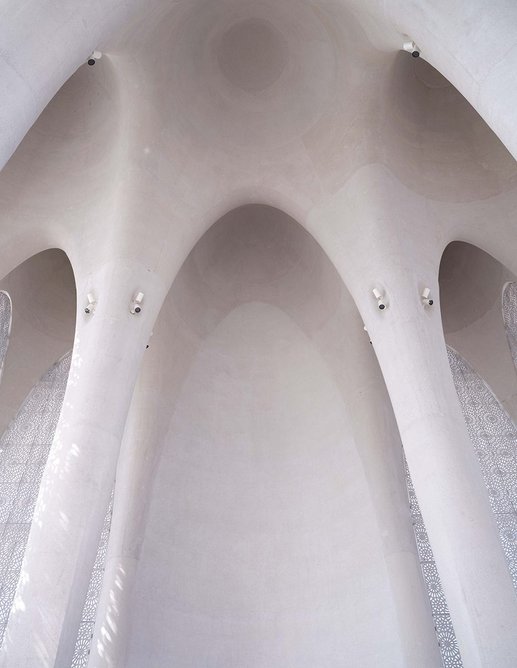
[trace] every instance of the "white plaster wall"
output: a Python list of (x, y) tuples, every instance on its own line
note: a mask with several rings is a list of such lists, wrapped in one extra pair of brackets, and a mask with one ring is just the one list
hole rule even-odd
[[(27, 257), (49, 246), (62, 247), (71, 259), (77, 281), (80, 310), (90, 289), (100, 297), (96, 319), (79, 318), (76, 357), (84, 362), (63, 418), (65, 449), (80, 441), (85, 462), (48, 480), (57, 497), (44, 499), (50, 529), (53, 513), (67, 507), (74, 531), (52, 534), (56, 552), (72, 556), (73, 564), (61, 563), (49, 548), (48, 529), (30, 539), (34, 556), (26, 589), (27, 611), (11, 629), (16, 649), (52, 665), (60, 638), (71, 639), (81, 595), (112, 479), (128, 404), (141, 355), (157, 310), (184, 259), (209, 226), (229, 209), (254, 201), (276, 205), (295, 216), (318, 240), (346, 282), (368, 326), (402, 424), (405, 416), (430, 441), (458, 440), (450, 423), (440, 429), (426, 407), (441, 406), (445, 370), (438, 309), (422, 316), (419, 294), (425, 285), (438, 294), (438, 265), (444, 247), (455, 238), (478, 244), (516, 273), (515, 246), (516, 173), (513, 159), (479, 114), (515, 154), (514, 114), (516, 9), (504, 0), (466, 3), (379, 1), (306, 2), (168, 1), (57, 4), (7, 1), (2, 7), (0, 73), (5, 99), (1, 108), (0, 164), (19, 146), (0, 177), (0, 275), (5, 275)], [(371, 421), (367, 400), (359, 397), (371, 378), (384, 409), (374, 422), (377, 435), (385, 418), (391, 436), (396, 432), (384, 387), (373, 373), (340, 388)], [(424, 56), (457, 86), (457, 91), (430, 66), (398, 52), (407, 35), (418, 40)], [(370, 291), (378, 283), (391, 294), (394, 317), (381, 319)], [(139, 321), (130, 320), (127, 304), (136, 289), (146, 292), (146, 308)], [(242, 296), (228, 298), (204, 328), (207, 333), (236, 306)], [(68, 78), (97, 45), (106, 53), (93, 69), (81, 68)], [(415, 406), (403, 392), (416, 378), (427, 393)], [(369, 353), (357, 345), (357, 364), (371, 370)], [(49, 601), (46, 619), (41, 623), (33, 601)], [(452, 540), (465, 525), (459, 512), (449, 534)], [(465, 630), (463, 647), (483, 653)], [(249, 43), (258, 44), (257, 59), (245, 57)], [(355, 434), (370, 431), (351, 414)], [(460, 415), (450, 407), (442, 412), (460, 425)], [(390, 362), (396, 358), (404, 369), (403, 377)], [(39, 640), (24, 643), (28, 628)], [(94, 467), (96, 449), (107, 455)], [(427, 482), (423, 466), (415, 486)], [(372, 453), (364, 461), (385, 461)], [(189, 323), (182, 335), (192, 338)], [(35, 574), (46, 571), (45, 583)], [(267, 252), (274, 255), (276, 238)]]
[(277, 308), (252, 302), (231, 312), (201, 346), (178, 400), (158, 466), (133, 605), (129, 666), (200, 666), (299, 666), (400, 665), (398, 638), (382, 552), (366, 481), (339, 392), (319, 354), (296, 325)]
[[(393, 416), (367, 334), (347, 291), (320, 248), (292, 219), (270, 207), (250, 206), (232, 211), (210, 229), (191, 253), (173, 286), (154, 331), (134, 400), (118, 473), (112, 534), (117, 547), (110, 545), (108, 576), (105, 586), (108, 615), (100, 618), (89, 665), (115, 665), (252, 666), (438, 665), (440, 661), (429, 608), (421, 578), (410, 521), (400, 445)], [(127, 641), (127, 655), (116, 645)], [(150, 476), (152, 493), (144, 481)]]

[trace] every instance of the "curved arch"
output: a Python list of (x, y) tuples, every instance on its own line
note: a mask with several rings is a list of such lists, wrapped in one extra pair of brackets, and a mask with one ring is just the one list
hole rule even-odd
[[(278, 394), (283, 384), (281, 347), (285, 346), (286, 382), (292, 383), (293, 357), (322, 358), (316, 365), (336, 385), (358, 444), (353, 457), (357, 484), (367, 491), (362, 497), (365, 505), (373, 504), (373, 525), (379, 528), (374, 550), (389, 554), (394, 533), (407, 560), (417, 559), (404, 496), (404, 481), (394, 417), (371, 409), (387, 392), (354, 303), (326, 254), (306, 230), (283, 212), (264, 205), (251, 205), (234, 210), (212, 225), (188, 256), (174, 283), (156, 324), (142, 373), (144, 389), (137, 387), (128, 430), (136, 441), (124, 443), (138, 461), (146, 454), (140, 470), (132, 474), (131, 484), (124, 483), (117, 471), (119, 485), (126, 498), (116, 497), (113, 523), (118, 545), (110, 544), (110, 576), (104, 584), (94, 646), (99, 653), (122, 652), (128, 625), (137, 629), (140, 640), (145, 632), (142, 625), (129, 617), (138, 612), (141, 591), (129, 596), (143, 581), (138, 569), (147, 549), (141, 540), (154, 541), (157, 514), (152, 509), (153, 529), (144, 532), (131, 517), (144, 524), (147, 510), (142, 509), (141, 498), (130, 494), (132, 488), (151, 489), (154, 477), (161, 477), (156, 500), (165, 494), (162, 484), (173, 449), (166, 447), (170, 418), (186, 401), (198, 419), (186, 423), (178, 438), (183, 445), (190, 443), (195, 451), (211, 442), (211, 429), (196, 426), (215, 411), (213, 427), (217, 438), (227, 429), (231, 443), (235, 437), (235, 424), (226, 412), (215, 410), (219, 399), (225, 407), (225, 397), (233, 397), (236, 415), (254, 397), (268, 407), (272, 400), (264, 390), (265, 379)], [(406, 657), (427, 647), (426, 660), (439, 654), (416, 560), (416, 568), (410, 567), (411, 595), (419, 601), (412, 608), (413, 621), (421, 611), (418, 641), (412, 637), (406, 642), (404, 610), (395, 627), (392, 650), (400, 642)], [(199, 394), (208, 397), (208, 410), (195, 409), (191, 392), (181, 396), (182, 389), (193, 381), (190, 373), (207, 374)], [(297, 442), (289, 443), (285, 430), (279, 426), (278, 433), (266, 419), (264, 425), (286, 448), (279, 447), (276, 456), (296, 457)], [(298, 380), (292, 396), (311, 397), (312, 374), (303, 372), (303, 358), (297, 368)], [(267, 358), (269, 342), (278, 365), (254, 363), (254, 350), (259, 349)], [(248, 391), (234, 393), (240, 368), (250, 374)], [(383, 597), (387, 581), (394, 590), (406, 586), (387, 573), (382, 585)], [(397, 525), (385, 545), (380, 526)], [(380, 447), (379, 456), (386, 466), (372, 466), (375, 456), (370, 450)], [(363, 433), (359, 413), (369, 422), (368, 434)], [(238, 483), (239, 478), (230, 474), (224, 489)], [(206, 371), (214, 362), (222, 372), (220, 376)], [(136, 534), (131, 536), (121, 530), (128, 521)], [(321, 447), (328, 442), (327, 426), (322, 428)], [(321, 421), (325, 408), (314, 413), (315, 426)], [(161, 639), (157, 652), (162, 650), (168, 639), (157, 629)], [(182, 505), (172, 504), (171, 518), (181, 511)], [(398, 607), (401, 600), (395, 593), (389, 607)], [(260, 470), (265, 460), (258, 452), (255, 462)], [(217, 392), (207, 389), (217, 376)], [(284, 411), (296, 411), (287, 398)], [(378, 572), (383, 574), (387, 564), (381, 559)], [(123, 593), (117, 587), (117, 578), (123, 577)], [(247, 442), (247, 427), (242, 427), (242, 439)], [(148, 621), (154, 624), (157, 603)], [(171, 548), (167, 540), (157, 550)], [(155, 460), (164, 452), (160, 467)], [(118, 661), (130, 665), (118, 653)], [(278, 344), (274, 334), (279, 327)], [(236, 451), (234, 463), (241, 460)], [(149, 559), (144, 563), (148, 575)], [(236, 366), (230, 361), (235, 353)]]
[(303, 229), (313, 236), (306, 224), (306, 218), (308, 207), (302, 203), (303, 196), (296, 197), (296, 193), (286, 193), (272, 187), (263, 185), (260, 189), (255, 184), (242, 185), (235, 189), (226, 190), (221, 196), (210, 212), (210, 222), (203, 234), (213, 225), (234, 211), (243, 207), (266, 207), (277, 210), (296, 221)]
[(506, 228), (498, 227), (498, 235), (490, 235), (486, 234), (486, 230), (463, 228), (461, 235), (454, 231), (447, 235), (439, 248), (438, 257), (439, 262), (443, 257), (445, 252), (450, 245), (456, 243), (462, 243), (478, 249), (488, 255), (496, 262), (513, 275), (517, 275), (517, 263), (513, 249), (513, 243), (516, 235), (509, 224)]
[[(451, 32), (451, 25), (458, 26), (462, 23), (439, 11), (419, 10), (408, 11), (406, 6), (394, 0), (386, 5), (376, 2), (370, 2), (367, 9), (356, 1), (346, 3), (365, 26), (377, 21), (377, 30), (372, 42), (394, 50), (400, 47), (405, 38), (403, 31), (419, 42), (425, 56), (460, 89), (467, 98), (476, 105), (507, 144), (512, 144), (513, 135), (508, 117), (512, 108), (511, 104), (500, 104), (495, 112), (493, 96), (502, 89), (505, 80), (500, 73), (500, 53), (501, 35), (507, 35), (516, 20), (511, 8), (501, 2), (490, 18), (489, 29), (483, 24), (473, 35), (471, 30), (467, 36)], [(98, 8), (89, 8), (88, 15), (84, 8), (72, 5), (68, 12), (69, 21), (60, 24), (58, 14), (43, 15), (31, 3), (25, 12), (15, 13), (17, 22), (11, 29), (7, 41), (10, 60), (23, 62), (23, 81), (30, 82), (27, 86), (5, 61), (3, 74), (6, 80), (10, 81), (20, 99), (6, 106), (4, 127), (14, 128), (8, 136), (8, 148), (4, 151), (7, 157), (41, 110), (66, 79), (97, 45), (101, 35), (106, 42), (109, 34), (120, 27), (130, 14), (139, 9), (135, 1), (102, 14)], [(41, 68), (32, 73), (21, 55), (22, 47), (16, 40), (36, 16), (40, 21), (40, 52)], [(46, 48), (56, 36), (68, 47), (62, 49), (67, 55), (66, 63), (55, 57), (53, 50)], [(41, 72), (45, 73), (43, 87), (37, 77)], [(515, 57), (515, 50), (505, 53), (507, 59)], [(509, 72), (516, 68), (506, 67), (504, 71)]]
[(10, 160), (0, 174), (0, 197), (2, 204), (0, 215), (0, 275), (4, 275), (24, 260), (42, 250), (56, 247), (63, 248), (74, 260), (77, 269), (78, 259), (87, 264), (91, 256), (98, 258), (97, 240), (101, 229), (105, 237), (106, 219), (111, 213), (119, 182), (117, 178), (118, 170), (123, 162), (119, 158), (122, 129), (121, 90), (120, 75), (116, 61), (106, 57), (93, 69), (86, 65), (70, 76), (43, 111)]
[[(459, 3), (450, 12), (434, 11), (432, 3), (427, 3), (423, 9), (415, 6), (409, 11), (405, 4), (393, 0), (387, 10), (391, 21), (419, 44), (422, 50), (422, 55), (458, 89), (484, 119), (512, 154), (517, 159), (517, 138), (512, 110), (511, 95), (516, 89), (515, 77), (517, 54), (514, 44), (517, 21), (517, 11), (514, 5), (501, 0), (491, 3), (489, 7), (480, 0), (467, 6)], [(506, 39), (510, 46), (501, 58), (500, 43)], [(469, 24), (469, 31), (458, 31), (457, 26)], [(481, 12), (485, 18), (482, 22), (475, 20)]]
[[(196, 302), (195, 290), (201, 291), (206, 287), (213, 302), (210, 310), (214, 312), (219, 305), (224, 306), (221, 317), (225, 317), (228, 308), (242, 300), (272, 301), (278, 305), (278, 297), (275, 293), (275, 285), (295, 272), (297, 277), (290, 289), (303, 285), (308, 294), (314, 294), (319, 286), (318, 281), (328, 281), (333, 295), (339, 290), (338, 285), (342, 283), (331, 260), (311, 233), (286, 211), (266, 204), (253, 203), (240, 206), (226, 212), (210, 226), (192, 248), (175, 281), (175, 293), (180, 294), (180, 285), (191, 293), (191, 298), (184, 306), (188, 308)], [(243, 291), (241, 286), (249, 281), (253, 282), (253, 292)], [(305, 267), (305, 272), (300, 272), (300, 267)], [(243, 261), (243, 257), (248, 257), (248, 261)], [(233, 279), (225, 278), (231, 276), (233, 271)]]
[(482, 318), (487, 311), (500, 301), (501, 291), (505, 283), (511, 275), (502, 262), (482, 247), (468, 241), (455, 239), (447, 244), (442, 252), (439, 273), (442, 315), (446, 331), (456, 331)]
[[(65, 253), (57, 248), (38, 253), (16, 267), (0, 284), (8, 288), (16, 300), (13, 335), (13, 348), (3, 393), (9, 397), (10, 405), (14, 405), (17, 397), (55, 353), (63, 348), (68, 349), (35, 383), (9, 423), (0, 441), (0, 517), (5, 546), (0, 572), (0, 636), (3, 636), (16, 586), (43, 474), (60, 414), (71, 363), (76, 311), (75, 284), (72, 267)], [(74, 661), (79, 659), (86, 637), (90, 638), (107, 547), (110, 513), (109, 508), (86, 600)], [(3, 331), (6, 327), (2, 314), (4, 290), (0, 290), (0, 351), (4, 342)], [(33, 520), (38, 521), (37, 509)]]
[[(237, 211), (258, 210), (268, 211), (277, 218), (284, 216), (300, 227), (318, 246), (334, 269), (338, 268), (310, 227), (307, 222), (307, 213), (303, 208), (301, 204), (292, 199), (287, 200), (282, 197), (282, 202), (277, 202), (278, 193), (264, 189), (265, 196), (261, 198), (256, 196), (256, 190), (239, 189), (233, 191), (221, 198), (197, 219), (195, 228), (191, 229), (178, 240), (178, 244), (181, 254), (173, 264), (172, 271), (170, 269), (163, 270), (169, 274), (169, 291), (189, 257), (205, 235), (210, 235), (214, 227), (227, 218), (235, 218)], [(276, 202), (279, 206), (273, 205), (272, 201)]]
[[(410, 7), (399, 0), (391, 0), (385, 3), (374, 0), (366, 6), (359, 0), (348, 0), (349, 5), (368, 30), (372, 42), (385, 51), (401, 50), (404, 41), (414, 40), (420, 49), (422, 57), (428, 61), (460, 91), (493, 130), (512, 154), (517, 157), (517, 140), (512, 113), (512, 103), (507, 99), (516, 88), (515, 77), (517, 52), (515, 46), (515, 30), (517, 23), (517, 13), (514, 5), (503, 0), (497, 0), (488, 6), (481, 0), (469, 4), (457, 3), (449, 12), (431, 3), (416, 3)], [(458, 26), (469, 26), (461, 31)], [(501, 44), (507, 44), (506, 48), (501, 49)], [(484, 21), (477, 20), (481, 14)]]
[(443, 329), (447, 343), (459, 351), (462, 356), (468, 360), (494, 390), (513, 419), (517, 420), (517, 390), (514, 371), (501, 318), (501, 291), (506, 282), (514, 280), (514, 276), (501, 262), (478, 246), (462, 241), (455, 241), (447, 246), (443, 254), (439, 272), (440, 302)]
[(507, 192), (515, 191), (517, 179), (517, 164), (497, 137), (466, 99), (451, 83), (423, 59), (414, 59), (400, 52), (394, 58), (382, 77), (383, 118), (377, 122), (380, 128), (378, 143), (382, 147), (375, 150), (376, 159), (386, 165), (404, 185), (427, 200), (468, 205), (473, 202), (488, 200)]
[[(135, 0), (122, 4), (111, 2), (99, 6), (73, 2), (56, 10), (31, 1), (20, 11), (15, 2), (8, 2), (2, 11), (11, 19), (3, 22), (2, 40), (4, 50), (0, 59), (0, 77), (8, 94), (1, 109), (1, 126), (7, 130), (2, 135), (0, 146), (0, 170), (2, 169), (47, 105), (99, 45), (115, 32), (140, 9)], [(27, 34), (31, 35), (30, 55), (38, 54), (37, 58), (27, 56)]]

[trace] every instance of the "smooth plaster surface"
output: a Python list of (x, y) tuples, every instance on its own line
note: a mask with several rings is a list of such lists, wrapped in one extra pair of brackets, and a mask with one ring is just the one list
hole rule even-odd
[[(0, 118), (0, 275), (6, 276), (27, 259), (48, 248), (61, 248), (70, 259), (77, 289), (77, 315), (71, 375), (57, 436), (43, 482), (38, 523), (31, 530), (17, 607), (0, 654), (0, 666), (65, 666), (70, 659), (96, 545), (117, 465), (123, 473), (120, 488), (130, 510), (129, 490), (140, 483), (134, 464), (149, 453), (144, 446), (127, 451), (127, 437), (141, 435), (142, 421), (162, 440), (164, 425), (133, 415), (146, 400), (167, 411), (154, 387), (168, 387), (165, 370), (155, 363), (146, 373), (126, 422), (142, 359), (163, 302), (185, 259), (200, 239), (217, 236), (216, 220), (246, 204), (269, 205), (289, 215), (318, 242), (352, 297), (355, 331), (346, 317), (332, 334), (317, 325), (334, 304), (331, 280), (307, 308), (303, 288), (315, 282), (309, 271), (269, 298), (303, 330), (323, 342), (356, 341), (347, 359), (377, 379), (361, 381), (354, 370), (351, 390), (339, 369), (354, 434), (362, 434), (372, 449), (362, 451), (364, 472), (383, 493), (374, 504), (400, 627), (410, 630), (403, 661), (410, 667), (421, 654), (434, 661), (423, 616), (412, 624), (412, 608), (423, 591), (404, 592), (406, 568), (393, 555), (413, 561), (411, 548), (393, 549), (383, 532), (396, 520), (402, 488), (383, 479), (381, 462), (397, 468), (395, 450), (385, 455), (379, 435), (386, 420), (395, 444), (394, 411), (466, 666), (515, 666), (517, 603), (508, 592), (509, 579), (448, 368), (440, 312), (438, 277), (441, 256), (450, 242), (458, 240), (476, 245), (516, 275), (515, 233), (517, 135), (513, 111), (517, 97), (517, 5), (502, 0), (449, 3), (426, 0), (259, 1), (217, 0), (80, 3), (7, 2), (0, 11), (2, 105)], [(255, 226), (272, 218), (255, 211), (248, 237), (260, 253), (240, 251), (237, 233), (227, 232), (219, 247), (238, 294), (232, 293), (215, 257), (207, 262), (197, 247), (201, 278), (221, 291), (211, 295), (194, 289), (178, 308), (202, 338), (224, 323), (240, 302), (255, 302), (254, 262), (259, 256), (278, 281), (292, 261), (301, 263), (297, 235), (272, 234), (269, 241), (253, 239)], [(495, 332), (495, 306), (480, 319), (476, 305), (464, 314), (466, 346), (482, 358), (482, 321)], [(167, 353), (185, 376), (198, 343), (187, 326), (171, 330), (179, 339)], [(490, 383), (500, 388), (510, 414), (515, 394), (498, 358)], [(134, 522), (137, 536), (145, 522), (136, 511), (121, 516), (118, 536)], [(144, 292), (144, 309), (136, 319), (128, 310), (135, 291)], [(390, 307), (381, 314), (370, 291), (375, 287), (385, 292)], [(421, 47), (422, 61), (399, 50), (409, 37)], [(419, 295), (426, 286), (435, 295), (435, 309), (424, 309)], [(99, 300), (92, 318), (83, 313), (89, 291)], [(386, 386), (381, 382), (361, 321), (366, 325)], [(105, 54), (92, 69), (83, 63), (96, 47)], [(5, 404), (0, 415), (4, 422), (15, 407)], [(393, 494), (398, 499), (385, 515), (382, 509)], [(46, 347), (61, 346), (62, 329)], [(118, 450), (126, 428), (125, 453), (120, 459)], [(395, 545), (406, 534), (398, 524)]]
[[(413, 549), (404, 487), (400, 445), (387, 415), (379, 433), (370, 414), (365, 422), (358, 417), (362, 383), (370, 400), (381, 403), (383, 388), (366, 334), (339, 277), (317, 245), (294, 221), (272, 208), (247, 206), (225, 215), (196, 246), (176, 279), (153, 336), (146, 365), (160, 362), (171, 345), (184, 351), (170, 356), (173, 367), (164, 375), (158, 415), (166, 419), (150, 484), (148, 517), (129, 604), (131, 633), (127, 656), (128, 665), (140, 665), (146, 653), (157, 666), (171, 659), (179, 665), (348, 665), (352, 663), (398, 665), (416, 651), (421, 662), (437, 665), (431, 621), (427, 618), (428, 657), (421, 649), (405, 647), (400, 598), (404, 598), (404, 586), (391, 570), (397, 565), (418, 590), (421, 586), (420, 574), (400, 557), (400, 549)], [(342, 346), (364, 349), (372, 369), (354, 365), (350, 354), (342, 354)], [(382, 448), (395, 455), (388, 469), (380, 472)], [(340, 330), (348, 324), (358, 341), (341, 341)], [(421, 615), (425, 630), (428, 609), (415, 605), (412, 611), (415, 621)], [(162, 611), (168, 610), (173, 627), (165, 631)], [(380, 627), (375, 611), (381, 605), (385, 613)], [(138, 537), (125, 536), (126, 551)], [(165, 313), (171, 314), (163, 335)], [(369, 434), (363, 431), (366, 422), (371, 421)], [(200, 577), (188, 576), (190, 566)], [(151, 655), (146, 639), (153, 638)]]
[(158, 466), (135, 591), (128, 666), (175, 664), (179, 666), (295, 666), (400, 665), (396, 622), (382, 552), (382, 546), (360, 460), (338, 390), (323, 361), (297, 326), (281, 310), (253, 301), (232, 311), (205, 341), (182, 388)]

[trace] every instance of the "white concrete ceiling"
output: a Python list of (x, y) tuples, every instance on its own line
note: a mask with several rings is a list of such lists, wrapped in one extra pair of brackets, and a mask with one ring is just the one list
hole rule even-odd
[[(111, 2), (97, 3), (3, 3), (4, 50), (0, 59), (0, 78), (6, 93), (0, 114), (3, 161), (22, 142), (0, 176), (0, 263), (5, 274), (29, 255), (49, 246), (61, 247), (70, 255), (76, 274), (84, 275), (114, 255), (138, 260), (169, 284), (196, 240), (226, 211), (250, 201), (278, 206), (308, 228), (332, 257), (326, 218), (338, 216), (349, 232), (364, 225), (350, 216), (359, 197), (367, 197), (366, 206), (384, 211), (396, 201), (415, 220), (414, 235), (433, 228), (438, 256), (447, 241), (468, 229), (471, 240), (489, 247), (493, 239), (480, 239), (475, 223), (481, 201), (503, 240), (516, 199), (517, 173), (514, 160), (476, 111), (480, 112), (512, 150), (515, 146), (501, 102), (503, 89), (509, 101), (514, 94), (511, 45), (517, 40), (517, 8), (498, 0), (487, 7), (481, 1), (452, 7), (430, 2), (375, 2), (200, 0), (177, 2)], [(481, 90), (494, 78), (503, 57), (508, 78), (486, 95)], [(399, 49), (408, 36), (418, 41), (423, 57), (417, 60)], [(387, 181), (383, 187), (358, 188), (357, 179), (375, 183), (380, 169)], [(104, 57), (91, 69), (84, 62), (95, 47), (103, 51)], [(495, 53), (497, 33), (506, 39), (504, 52)], [(407, 234), (398, 221), (389, 220), (395, 234)], [(505, 243), (489, 249), (504, 257)], [(484, 8), (483, 21), (476, 19), (475, 9)]]

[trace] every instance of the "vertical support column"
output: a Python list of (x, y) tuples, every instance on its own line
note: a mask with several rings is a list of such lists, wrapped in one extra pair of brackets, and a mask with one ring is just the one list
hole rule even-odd
[[(102, 268), (78, 286), (78, 317), (71, 369), (60, 419), (42, 482), (22, 568), (21, 576), (0, 654), (0, 666), (20, 666), (65, 667), (70, 665), (82, 609), (95, 556), (99, 535), (114, 479), (120, 443), (141, 358), (165, 293), (165, 287), (159, 279), (139, 264), (120, 260)], [(128, 311), (131, 299), (136, 290), (146, 293), (141, 314), (133, 315)], [(94, 313), (84, 314), (86, 292), (94, 293), (97, 301)]]
[[(423, 581), (410, 520), (400, 441), (381, 374), (367, 338), (360, 325), (351, 329), (351, 338), (347, 341), (343, 366), (357, 382), (343, 388), (350, 411), (353, 428), (382, 534), (387, 571), (393, 593), (393, 602), (399, 622), (402, 667), (436, 668), (441, 662), (430, 607)], [(88, 668), (121, 668), (125, 667), (132, 608), (131, 596), (138, 567), (145, 526), (148, 497), (153, 478), (160, 443), (167, 426), (157, 415), (161, 402), (161, 375), (170, 382), (173, 372), (166, 369), (163, 355), (152, 358), (157, 349), (170, 354), (170, 339), (157, 327), (154, 334), (150, 354), (142, 370), (136, 387), (117, 470), (117, 483), (108, 557), (88, 664)], [(174, 363), (176, 374), (179, 360)], [(181, 358), (185, 365), (185, 351)]]
[(197, 350), (197, 343), (191, 340), (186, 347), (170, 318), (170, 311), (165, 304), (160, 315), (136, 385), (128, 418), (118, 465), (116, 489), (107, 559), (88, 664), (88, 668), (124, 668), (130, 639), (129, 635), (132, 610), (132, 596), (138, 570), (151, 496), (151, 491), (163, 441), (170, 426), (171, 412), (171, 391), (179, 393)]
[[(384, 381), (367, 334), (363, 330), (359, 316), (355, 323), (350, 319), (346, 322), (347, 332), (346, 342), (340, 351), (342, 366), (341, 373), (346, 373), (349, 382), (340, 385), (347, 408), (352, 429), (377, 518), (378, 530), (382, 541), (385, 561), (392, 594), (393, 605), (397, 616), (401, 653), (400, 666), (407, 668), (435, 668), (441, 665), (441, 657), (433, 622), (432, 611), (422, 576), (411, 520), (405, 478), (402, 445)], [(355, 305), (350, 309), (355, 311)]]
[(158, 423), (156, 407), (160, 404), (160, 385), (157, 378), (158, 374), (154, 374), (154, 380), (140, 377), (133, 400), (117, 470), (117, 481), (108, 551), (102, 589), (97, 610), (95, 629), (91, 645), (88, 668), (121, 668), (127, 664), (125, 660), (127, 649), (131, 607), (130, 603), (140, 556), (150, 498), (150, 490), (156, 465), (158, 448), (164, 425)]
[(350, 414), (359, 451), (370, 488), (384, 550), (385, 559), (398, 621), (402, 654), (405, 668), (434, 668), (441, 665), (440, 653), (432, 617), (432, 611), (422, 576), (410, 515), (404, 471), (402, 449), (395, 421), (389, 406), (389, 398), (381, 380), (361, 390), (350, 404)]
[[(384, 274), (390, 278), (387, 309), (380, 311), (370, 293), (373, 286), (363, 285), (360, 293), (356, 284), (356, 298), (363, 314), (386, 382), (396, 417), (408, 464), (430, 539), (465, 666), (509, 668), (517, 664), (517, 601), (476, 457), (465, 424), (448, 363), (439, 307), (425, 308), (420, 297), (421, 287), (410, 271), (400, 271), (405, 263), (399, 261), (398, 266), (384, 267)], [(433, 280), (434, 298), (438, 296), (438, 287)]]

